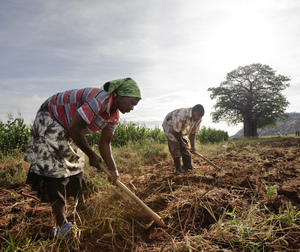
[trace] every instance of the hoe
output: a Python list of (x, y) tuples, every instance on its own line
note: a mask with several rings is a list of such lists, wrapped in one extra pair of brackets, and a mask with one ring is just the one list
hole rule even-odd
[[(117, 179), (115, 182), (115, 184), (119, 187), (131, 198), (145, 210), (153, 219), (159, 226), (164, 227), (165, 225), (165, 224), (161, 217), (151, 209), (142, 201), (131, 191), (119, 180)], [(110, 175), (110, 174), (108, 170), (104, 165), (100, 164), (102, 170), (108, 175)]]
[(223, 171), (220, 167), (213, 163), (208, 159), (199, 153), (197, 152), (194, 153), (203, 159), (211, 165), (218, 171), (216, 172), (222, 172), (223, 174)]

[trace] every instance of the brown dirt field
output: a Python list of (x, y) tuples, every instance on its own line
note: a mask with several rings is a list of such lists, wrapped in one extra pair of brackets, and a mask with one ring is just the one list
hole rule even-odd
[[(217, 153), (201, 153), (222, 169), (224, 174), (216, 174), (215, 168), (210, 165), (200, 157), (193, 155), (193, 165), (197, 168), (190, 172), (177, 176), (173, 174), (174, 168), (173, 162), (170, 157), (142, 167), (119, 167), (121, 181), (155, 212), (160, 215), (167, 226), (159, 227), (137, 204), (114, 189), (108, 190), (120, 209), (117, 217), (123, 220), (102, 223), (95, 214), (83, 214), (79, 216), (85, 220), (78, 224), (78, 228), (83, 231), (74, 234), (72, 244), (77, 247), (77, 251), (256, 251), (250, 247), (243, 247), (233, 242), (234, 236), (239, 232), (235, 226), (231, 227), (232, 237), (217, 239), (222, 234), (215, 230), (220, 218), (225, 219), (224, 212), (235, 212), (235, 217), (241, 217), (251, 209), (257, 212), (256, 218), (266, 219), (287, 209), (289, 202), (299, 211), (300, 203), (300, 138), (278, 138), (274, 141), (263, 141), (259, 144), (251, 145), (251, 141), (237, 147), (230, 143)], [(27, 237), (35, 241), (44, 241), (50, 238), (49, 232), (55, 222), (48, 204), (40, 203), (34, 199), (25, 195), (32, 194), (28, 186), (21, 184), (19, 185), (0, 185), (0, 229), (4, 237), (8, 240), (8, 230), (15, 241)], [(300, 241), (300, 233), (298, 229), (280, 227), (276, 233), (277, 237), (265, 244), (266, 248), (259, 247), (257, 251), (299, 251)], [(95, 206), (95, 212), (107, 211), (101, 201), (97, 206), (97, 200), (91, 196), (90, 200)], [(268, 196), (267, 191), (270, 186), (275, 186), (278, 195)], [(134, 158), (134, 154), (124, 152), (124, 159)], [(253, 242), (260, 241), (259, 237), (253, 236)], [(299, 228), (299, 216), (296, 223)], [(283, 237), (282, 243), (277, 242)], [(266, 211), (262, 211), (263, 206)]]

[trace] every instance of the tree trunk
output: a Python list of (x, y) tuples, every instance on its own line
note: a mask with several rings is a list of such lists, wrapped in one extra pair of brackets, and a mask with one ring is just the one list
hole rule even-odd
[(244, 137), (256, 137), (258, 136), (257, 129), (257, 123), (255, 122), (254, 121), (251, 117), (246, 115), (244, 118)]

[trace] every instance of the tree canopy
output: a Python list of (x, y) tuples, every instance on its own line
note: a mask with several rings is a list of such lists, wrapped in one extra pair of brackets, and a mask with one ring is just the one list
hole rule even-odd
[(211, 92), (210, 99), (218, 99), (214, 107), (216, 112), (212, 112), (212, 119), (214, 122), (227, 121), (229, 125), (235, 125), (240, 122), (242, 122), (244, 126), (244, 136), (257, 136), (257, 129), (260, 128), (275, 126), (277, 118), (286, 119), (285, 109), (290, 104), (282, 93), (283, 90), (290, 86), (289, 81), (291, 80), (289, 77), (281, 75), (276, 75), (276, 71), (267, 65), (257, 63), (237, 68), (227, 74), (225, 81), (221, 82), (220, 87), (210, 88), (207, 90)]

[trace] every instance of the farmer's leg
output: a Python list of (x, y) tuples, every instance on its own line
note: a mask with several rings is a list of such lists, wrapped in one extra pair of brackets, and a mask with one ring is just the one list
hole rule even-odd
[[(191, 160), (191, 156), (189, 151), (187, 150), (189, 149), (180, 148), (180, 152), (181, 154), (184, 167), (183, 166), (184, 170), (191, 170), (195, 168), (192, 165)], [(183, 137), (183, 141), (187, 143), (185, 144), (188, 144), (188, 139), (187, 141), (186, 137)]]
[(86, 210), (88, 207), (85, 201), (85, 199), (84, 194), (82, 194), (78, 196), (78, 205), (77, 209), (80, 210)]
[(87, 190), (87, 187), (85, 182), (83, 178), (83, 173), (80, 173), (69, 177), (69, 182), (67, 185), (67, 197), (70, 196), (74, 197), (78, 202), (77, 209), (77, 210), (81, 211), (82, 210), (86, 210), (88, 207), (85, 200), (84, 191)]
[(48, 178), (47, 181), (47, 189), (53, 212), (56, 218), (56, 225), (61, 227), (63, 224), (67, 223), (66, 214), (66, 185), (68, 184), (69, 180), (68, 178)]
[(185, 172), (182, 169), (180, 163), (180, 159), (181, 155), (180, 150), (180, 146), (179, 142), (177, 142), (173, 141), (168, 138), (168, 144), (169, 150), (174, 161), (175, 167), (176, 168), (175, 173), (178, 175)]
[(184, 166), (185, 171), (186, 170), (190, 170), (194, 169), (194, 168), (191, 161), (192, 161), (191, 158), (191, 157), (188, 153), (187, 155), (183, 155), (182, 158)]
[(50, 203), (52, 204), (52, 209), (54, 214), (56, 218), (56, 225), (60, 227), (64, 224), (67, 223), (66, 214), (65, 216), (65, 211), (66, 207), (65, 206), (65, 202), (60, 199), (59, 199), (54, 202)]

